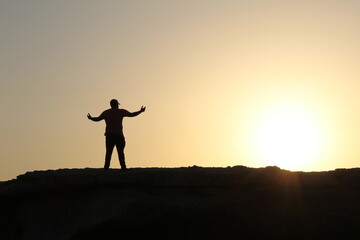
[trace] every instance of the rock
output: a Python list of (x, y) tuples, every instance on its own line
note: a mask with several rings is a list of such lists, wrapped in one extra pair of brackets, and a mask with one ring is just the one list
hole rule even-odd
[(266, 238), (291, 239), (348, 238), (358, 233), (360, 206), (360, 169), (342, 169), (326, 172), (290, 172), (276, 167), (252, 168), (241, 166), (222, 168), (204, 168), (196, 166), (185, 168), (141, 168), (124, 171), (111, 169), (107, 171), (100, 169), (66, 169), (30, 172), (19, 176), (14, 180), (0, 183), (0, 233), (1, 239), (52, 240), (106, 239), (110, 238), (139, 239), (151, 238), (164, 239), (262, 239)]

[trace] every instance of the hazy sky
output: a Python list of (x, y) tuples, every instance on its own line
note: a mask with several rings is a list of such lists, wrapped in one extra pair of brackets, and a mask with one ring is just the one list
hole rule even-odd
[[(127, 144), (125, 151), (127, 167), (176, 167), (192, 165), (222, 167), (240, 165), (259, 167), (274, 165), (293, 170), (325, 170), (358, 167), (360, 156), (360, 0), (295, 0), (217, 0), (166, 0), (92, 1), (88, 0), (66, 1), (11, 1), (1, 0), (0, 5), (0, 107), (1, 111), (0, 138), (0, 180), (10, 179), (27, 171), (64, 168), (103, 167), (105, 149), (104, 138), (105, 122), (95, 123), (86, 118), (88, 112), (96, 116), (109, 107), (109, 101), (115, 97), (128, 111), (138, 111), (143, 104), (148, 110), (136, 118), (125, 119), (124, 128)], [(275, 149), (270, 143), (280, 135), (292, 142), (299, 132), (317, 132), (305, 136), (305, 143), (317, 138), (316, 153), (304, 159), (296, 157), (309, 150), (298, 148), (284, 145), (284, 152), (291, 149), (293, 156), (286, 155), (288, 162), (276, 162), (277, 154), (267, 157), (262, 143)], [(292, 125), (283, 130), (256, 132), (267, 128), (274, 129), (290, 121)], [(119, 169), (119, 163), (114, 153), (111, 166)]]

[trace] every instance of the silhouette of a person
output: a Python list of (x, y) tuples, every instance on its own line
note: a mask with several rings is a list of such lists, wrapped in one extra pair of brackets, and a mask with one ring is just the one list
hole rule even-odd
[(109, 169), (112, 153), (115, 145), (116, 146), (121, 169), (126, 170), (125, 157), (124, 153), (125, 143), (125, 138), (123, 132), (123, 126), (122, 122), (124, 117), (134, 117), (145, 111), (147, 108), (142, 106), (140, 110), (136, 112), (130, 112), (124, 109), (119, 109), (119, 105), (120, 105), (116, 99), (111, 99), (110, 104), (111, 108), (102, 112), (99, 117), (93, 117), (88, 113), (87, 117), (91, 120), (97, 122), (105, 119), (106, 125), (105, 135), (106, 137), (106, 151), (104, 169)]

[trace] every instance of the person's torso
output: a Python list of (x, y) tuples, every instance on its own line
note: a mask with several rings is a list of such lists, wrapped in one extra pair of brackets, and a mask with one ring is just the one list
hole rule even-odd
[(106, 128), (105, 133), (112, 133), (116, 134), (123, 135), (123, 126), (122, 122), (125, 115), (124, 112), (124, 110), (120, 109), (109, 109), (103, 112), (106, 124)]

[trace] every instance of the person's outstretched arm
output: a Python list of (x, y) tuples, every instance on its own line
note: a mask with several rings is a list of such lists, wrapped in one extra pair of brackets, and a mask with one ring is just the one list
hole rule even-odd
[(88, 116), (88, 119), (96, 122), (100, 121), (104, 119), (101, 114), (99, 117), (92, 117), (88, 112), (87, 118)]
[(127, 111), (126, 109), (125, 112), (126, 110), (126, 115), (125, 116), (129, 117), (133, 117), (137, 116), (146, 110), (146, 107), (142, 106), (140, 110), (136, 112), (132, 112), (132, 113)]

